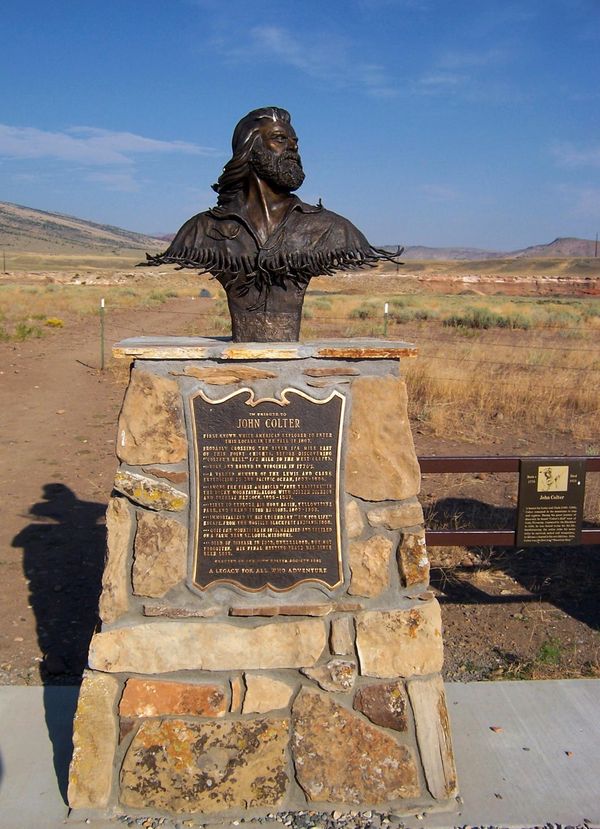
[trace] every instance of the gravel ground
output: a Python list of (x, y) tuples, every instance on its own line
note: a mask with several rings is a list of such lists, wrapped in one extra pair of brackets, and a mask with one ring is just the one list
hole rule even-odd
[[(153, 818), (121, 816), (118, 821), (129, 827), (144, 827), (144, 829), (184, 829), (188, 827), (205, 827), (209, 829), (237, 827), (246, 827), (252, 829), (265, 824), (279, 824), (290, 829), (405, 829), (405, 817), (400, 817), (388, 812), (369, 810), (343, 813), (339, 811), (330, 812), (308, 811), (287, 811), (269, 814), (262, 818), (242, 819), (220, 824), (201, 824), (192, 820), (172, 821), (168, 818)], [(600, 825), (587, 821), (581, 824), (563, 824), (550, 822), (538, 826), (514, 827), (510, 829), (600, 829)], [(503, 827), (487, 825), (475, 826), (458, 824), (453, 829), (503, 829)], [(415, 818), (421, 821), (425, 819), (425, 814), (416, 814)]]

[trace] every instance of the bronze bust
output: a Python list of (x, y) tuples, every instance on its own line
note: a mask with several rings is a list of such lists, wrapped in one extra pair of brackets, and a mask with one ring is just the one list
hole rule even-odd
[(302, 306), (306, 289), (312, 277), (373, 265), (381, 259), (393, 259), (389, 254), (371, 246), (361, 232), (346, 219), (319, 206), (307, 205), (292, 193), (302, 185), (304, 174), (298, 150), (298, 140), (287, 111), (276, 106), (252, 110), (236, 125), (232, 140), (233, 155), (213, 188), (218, 194), (217, 206), (193, 217), (184, 224), (166, 251), (155, 257), (147, 255), (148, 265), (175, 264), (211, 273), (225, 289), (232, 321), (233, 341), (240, 342), (296, 341), (299, 337)]

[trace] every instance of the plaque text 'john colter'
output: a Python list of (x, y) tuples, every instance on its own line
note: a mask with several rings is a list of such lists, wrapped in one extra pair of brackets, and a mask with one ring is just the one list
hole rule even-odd
[(281, 404), (275, 400), (254, 401), (251, 389), (243, 389), (221, 400), (212, 401), (201, 393), (193, 399), (198, 490), (197, 495), (194, 584), (203, 589), (216, 582), (231, 582), (250, 590), (259, 590), (267, 586), (280, 590), (287, 590), (306, 580), (315, 580), (333, 588), (341, 579), (339, 540), (339, 444), (344, 398), (337, 390), (325, 400), (318, 400), (299, 390), (287, 389), (281, 394)]

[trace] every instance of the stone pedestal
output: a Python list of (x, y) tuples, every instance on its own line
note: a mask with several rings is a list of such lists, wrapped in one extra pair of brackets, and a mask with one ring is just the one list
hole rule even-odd
[(118, 343), (114, 353), (134, 362), (119, 422), (117, 448), (120, 464), (107, 514), (108, 548), (100, 606), (102, 630), (93, 637), (76, 717), (69, 789), (70, 807), (86, 814), (174, 815), (202, 821), (257, 816), (278, 810), (384, 808), (404, 815), (450, 803), (457, 789), (443, 684), (440, 607), (428, 589), (429, 567), (418, 495), (420, 475), (407, 416), (406, 389), (400, 374), (401, 360), (416, 353), (411, 345), (387, 341), (245, 344), (210, 339), (146, 338)]

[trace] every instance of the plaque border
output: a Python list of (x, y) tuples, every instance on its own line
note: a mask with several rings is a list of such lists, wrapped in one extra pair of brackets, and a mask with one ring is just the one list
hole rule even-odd
[[(343, 433), (345, 409), (347, 397), (335, 388), (325, 399), (319, 399), (302, 390), (288, 386), (280, 392), (280, 398), (274, 397), (255, 398), (255, 390), (246, 386), (217, 399), (210, 398), (202, 388), (190, 395), (188, 401), (193, 439), (194, 467), (195, 474), (194, 489), (194, 524), (192, 538), (191, 572), (189, 576), (188, 583), (191, 589), (203, 593), (218, 585), (232, 585), (246, 593), (258, 593), (270, 589), (277, 593), (287, 593), (306, 583), (317, 583), (332, 592), (344, 582), (340, 512), (342, 439)], [(335, 505), (338, 581), (332, 585), (316, 577), (310, 577), (298, 580), (294, 585), (284, 588), (278, 588), (267, 581), (262, 587), (252, 588), (245, 585), (232, 578), (218, 578), (203, 587), (195, 581), (199, 549), (199, 528), (200, 474), (199, 449), (194, 406), (194, 400), (198, 397), (211, 404), (221, 404), (243, 393), (249, 393), (248, 399), (243, 402), (252, 407), (262, 403), (271, 403), (281, 406), (289, 405), (291, 401), (287, 399), (287, 394), (292, 393), (303, 397), (310, 402), (320, 405), (326, 404), (336, 397), (341, 401), (337, 444)]]

